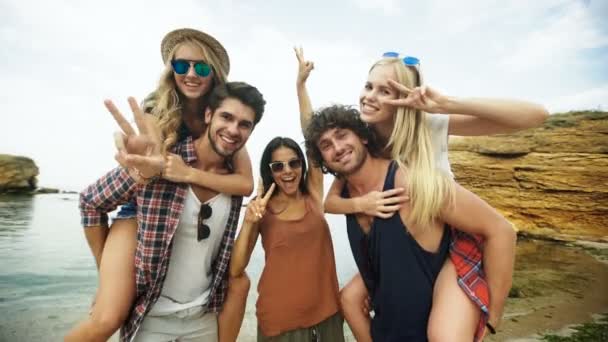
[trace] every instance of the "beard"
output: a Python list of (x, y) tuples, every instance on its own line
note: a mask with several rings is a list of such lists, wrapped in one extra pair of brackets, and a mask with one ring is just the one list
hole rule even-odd
[(210, 143), (210, 145), (214, 152), (218, 154), (218, 155), (227, 159), (228, 159), (232, 158), (237, 151), (241, 149), (244, 145), (244, 143), (243, 143), (232, 151), (228, 152), (220, 148), (216, 142), (212, 137), (211, 131), (212, 132), (211, 126), (209, 126), (207, 130), (208, 139)]
[(352, 168), (339, 170), (329, 167), (325, 161), (325, 164), (326, 168), (333, 173), (338, 175), (342, 177), (347, 177), (357, 172), (361, 169), (365, 162), (369, 153), (363, 153), (367, 151), (361, 151), (358, 155), (355, 161), (355, 164), (351, 167)]

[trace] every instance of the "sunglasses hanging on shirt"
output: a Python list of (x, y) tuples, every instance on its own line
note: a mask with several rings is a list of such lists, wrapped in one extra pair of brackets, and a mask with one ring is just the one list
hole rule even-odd
[(208, 204), (202, 204), (199, 212), (198, 219), (197, 239), (199, 242), (206, 239), (210, 236), (210, 227), (204, 223), (204, 220), (209, 219), (212, 214), (212, 207)]

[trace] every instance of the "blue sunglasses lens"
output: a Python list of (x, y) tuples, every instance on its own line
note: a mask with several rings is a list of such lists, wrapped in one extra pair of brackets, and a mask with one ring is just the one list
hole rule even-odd
[(175, 60), (171, 62), (174, 72), (180, 75), (186, 74), (188, 72), (190, 65), (188, 61), (182, 60)]
[(195, 73), (196, 72), (199, 76), (203, 77), (207, 77), (211, 72), (211, 68), (208, 64), (200, 62), (198, 62), (194, 64)]
[[(405, 65), (410, 66), (415, 66), (420, 64), (420, 60), (418, 58), (410, 56), (405, 56), (402, 60)], [(399, 58), (400, 54), (397, 52), (386, 52), (382, 54), (383, 59), (384, 58)]]
[(384, 53), (383, 53), (382, 57), (393, 58), (399, 57), (399, 53), (395, 52), (386, 52)]
[(412, 66), (418, 65), (420, 63), (419, 59), (415, 57), (408, 56), (404, 58), (403, 57), (403, 61), (405, 65)]
[[(186, 74), (190, 67), (190, 61), (186, 60), (174, 60), (171, 62), (174, 72), (180, 75)], [(194, 69), (197, 75), (201, 77), (208, 77), (211, 72), (211, 67), (207, 64), (203, 62), (194, 62)]]

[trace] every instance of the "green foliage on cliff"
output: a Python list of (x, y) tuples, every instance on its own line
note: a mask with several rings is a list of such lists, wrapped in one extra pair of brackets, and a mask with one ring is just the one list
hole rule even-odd
[(579, 121), (584, 120), (604, 120), (608, 119), (608, 112), (600, 111), (572, 111), (564, 113), (557, 113), (550, 115), (548, 119), (545, 121), (544, 126), (549, 128), (566, 127), (572, 127), (577, 125)]

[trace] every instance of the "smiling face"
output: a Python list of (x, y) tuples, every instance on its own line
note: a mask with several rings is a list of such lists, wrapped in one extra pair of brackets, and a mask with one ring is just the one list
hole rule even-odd
[(397, 108), (393, 106), (381, 103), (384, 100), (396, 99), (400, 94), (388, 84), (388, 79), (397, 80), (397, 76), (393, 64), (381, 64), (373, 67), (369, 74), (365, 85), (360, 94), (359, 100), (361, 116), (361, 120), (369, 124), (376, 125), (381, 125), (392, 124)]
[(243, 147), (251, 134), (254, 127), (254, 121), (255, 115), (254, 110), (237, 99), (229, 97), (223, 100), (217, 109), (213, 112), (208, 108), (205, 114), (205, 121), (208, 126), (207, 131), (209, 142), (214, 151), (219, 155), (225, 157), (230, 157), (238, 150)]
[(298, 155), (293, 149), (282, 145), (273, 151), (271, 157), (271, 163), (283, 162), (282, 170), (277, 172), (272, 171), (272, 177), (277, 186), (280, 191), (289, 196), (293, 196), (297, 194), (299, 190), (302, 177), (302, 161), (300, 160), (300, 163), (296, 163), (292, 162), (291, 164), (299, 164), (299, 166), (291, 167), (289, 162), (300, 159)]
[(356, 172), (362, 167), (368, 156), (369, 152), (366, 145), (367, 141), (363, 140), (356, 134), (352, 130), (344, 128), (331, 128), (324, 132), (318, 140), (317, 145), (323, 159), (325, 166), (334, 173), (344, 176), (348, 176)]
[[(213, 69), (208, 76), (204, 77), (199, 76), (195, 71), (193, 66), (191, 65), (187, 72), (181, 75), (174, 72), (173, 73), (176, 85), (180, 93), (189, 99), (194, 100), (198, 99), (210, 91), (213, 85)], [(176, 49), (173, 60), (181, 59), (191, 61), (201, 61), (205, 62), (203, 54), (200, 48), (188, 43), (184, 43)]]

